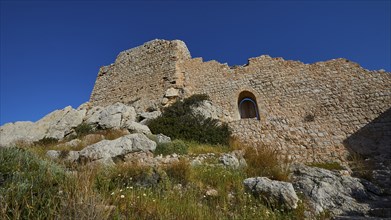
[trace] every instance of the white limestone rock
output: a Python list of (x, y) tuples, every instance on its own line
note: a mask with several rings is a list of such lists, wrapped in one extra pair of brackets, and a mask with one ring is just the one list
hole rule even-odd
[(103, 110), (104, 108), (99, 106), (95, 106), (88, 110), (85, 117), (85, 123), (90, 124), (98, 124), (100, 120), (100, 114)]
[(292, 167), (293, 175), (293, 184), (296, 189), (304, 194), (317, 213), (320, 213), (328, 210), (334, 215), (352, 214), (357, 215), (363, 215), (368, 212), (369, 208), (368, 204), (357, 202), (361, 200), (368, 200), (370, 197), (360, 180), (360, 179), (348, 176), (345, 176), (333, 171), (323, 169), (314, 167), (309, 167), (301, 164), (297, 164)]
[(165, 97), (169, 98), (178, 97), (179, 95), (179, 90), (174, 88), (171, 88), (167, 89), (167, 90), (165, 94)]
[(136, 112), (134, 108), (130, 106), (127, 106), (121, 103), (116, 103), (114, 104), (109, 106), (104, 109), (100, 112), (99, 120), (99, 124), (102, 128), (106, 129), (113, 128), (118, 128), (125, 127), (126, 122), (131, 121), (135, 121), (136, 119)]
[(72, 132), (72, 128), (76, 127), (83, 122), (83, 119), (86, 113), (86, 110), (79, 110), (81, 111), (76, 110), (69, 106), (64, 109), (60, 110), (62, 114), (61, 116), (52, 120), (52, 124), (49, 126), (48, 131), (46, 135), (46, 137), (50, 137), (58, 139), (61, 139)]
[(50, 137), (54, 138), (61, 139), (66, 135), (72, 132), (72, 129), (82, 123), (86, 110), (81, 110), (79, 111), (74, 109), (70, 106), (63, 109), (54, 111), (44, 117), (35, 123), (31, 122), (21, 122), (9, 123), (4, 125), (0, 127), (0, 146), (8, 146), (18, 141), (22, 141), (31, 142), (37, 141), (45, 137)]
[(19, 141), (32, 142), (40, 139), (44, 137), (45, 133), (45, 131), (39, 130), (38, 131), (34, 129), (34, 123), (29, 121), (20, 121), (22, 122), (8, 123), (0, 127), (0, 147), (7, 147), (12, 145), (16, 142)]
[(148, 134), (152, 134), (148, 126), (135, 122), (131, 121), (127, 121), (129, 122), (126, 122), (125, 127), (127, 129), (132, 133), (139, 133)]
[(138, 134), (130, 134), (114, 140), (103, 140), (95, 144), (88, 146), (80, 151), (80, 160), (90, 162), (96, 161), (105, 164), (112, 164), (114, 158), (123, 158), (126, 154), (142, 151), (154, 151), (156, 148), (156, 143), (147, 138), (144, 134), (136, 133)]
[(291, 209), (297, 209), (299, 199), (291, 183), (279, 181), (273, 181), (266, 177), (257, 177), (255, 178), (251, 178), (245, 179), (243, 183), (244, 183), (245, 189), (255, 195), (268, 200), (269, 203), (274, 204), (278, 204), (282, 205), (286, 208)]
[(156, 136), (156, 140), (157, 144), (166, 143), (167, 143), (171, 142), (171, 138), (163, 134), (157, 134)]

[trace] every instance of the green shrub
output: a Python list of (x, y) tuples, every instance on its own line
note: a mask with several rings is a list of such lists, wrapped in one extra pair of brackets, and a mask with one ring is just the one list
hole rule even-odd
[(174, 140), (174, 141), (166, 143), (162, 143), (157, 146), (154, 152), (155, 155), (159, 155), (162, 154), (163, 156), (168, 155), (175, 153), (181, 155), (187, 154), (188, 150), (188, 146), (184, 141), (180, 140)]
[(65, 173), (63, 169), (55, 164), (41, 159), (32, 153), (26, 150), (15, 148), (4, 148), (0, 150), (0, 193), (1, 197), (0, 202), (0, 215), (8, 219), (51, 219), (56, 218), (56, 212), (59, 208), (62, 198), (57, 194), (61, 189), (61, 184), (65, 179)]
[(77, 134), (77, 137), (82, 137), (93, 132), (94, 130), (92, 126), (86, 123), (82, 123), (80, 124), (75, 128), (74, 129)]
[(203, 101), (209, 98), (205, 95), (194, 95), (182, 101), (177, 101), (172, 105), (164, 109), (162, 115), (155, 119), (150, 121), (148, 125), (152, 132), (156, 134), (158, 133), (162, 133), (174, 139), (193, 140), (200, 143), (219, 144), (227, 145), (228, 143), (230, 132), (228, 125), (212, 118), (206, 118), (202, 115), (194, 113), (192, 109), (200, 105)]

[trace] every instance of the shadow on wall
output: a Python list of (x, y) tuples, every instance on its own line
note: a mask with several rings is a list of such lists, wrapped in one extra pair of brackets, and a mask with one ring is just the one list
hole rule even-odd
[(385, 159), (391, 159), (391, 108), (390, 108), (372, 121), (344, 140), (343, 144), (347, 148), (350, 153), (357, 153), (365, 157), (369, 157), (380, 156)]

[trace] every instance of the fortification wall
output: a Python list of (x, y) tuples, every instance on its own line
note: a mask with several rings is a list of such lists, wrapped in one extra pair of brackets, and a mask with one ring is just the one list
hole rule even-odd
[[(149, 108), (158, 108), (169, 88), (177, 89), (181, 88), (183, 83), (181, 77), (178, 75), (177, 64), (191, 58), (190, 54), (185, 44), (181, 41), (177, 40), (173, 41), (159, 40), (153, 40), (138, 47), (121, 52), (117, 57), (114, 63), (110, 65), (101, 67), (96, 80), (90, 99), (90, 103), (94, 106), (105, 106), (117, 102), (128, 104), (132, 104), (139, 111), (145, 111)], [(178, 92), (178, 89), (173, 92)], [(167, 95), (170, 99), (170, 94)]]
[[(221, 117), (224, 121), (228, 121), (234, 133), (239, 139), (252, 145), (266, 145), (278, 149), (282, 154), (287, 155), (297, 161), (314, 161), (337, 160), (346, 156), (348, 149), (345, 140), (366, 125), (391, 108), (391, 75), (382, 71), (369, 71), (362, 68), (357, 64), (344, 59), (339, 59), (307, 65), (297, 61), (286, 61), (280, 58), (272, 58), (267, 55), (255, 58), (251, 58), (246, 66), (232, 68), (214, 61), (204, 62), (200, 59), (194, 59), (184, 62), (181, 67), (186, 79), (186, 87), (194, 93), (205, 93), (210, 95), (212, 101), (224, 110)], [(391, 134), (389, 130), (391, 123), (390, 118), (376, 122), (376, 131), (366, 138), (366, 149), (362, 149), (362, 153), (371, 153), (382, 149), (384, 153), (391, 148)], [(238, 104), (239, 93), (243, 91), (250, 91), (255, 95), (257, 102), (260, 116), (260, 120), (252, 119), (240, 119)], [(389, 140), (376, 143), (375, 138)]]
[[(369, 71), (362, 68), (357, 64), (344, 59), (339, 59), (307, 65), (302, 63), (264, 56), (250, 59), (247, 65), (233, 68), (215, 61), (203, 62), (201, 58), (191, 58), (185, 44), (180, 41), (171, 41), (155, 40), (133, 49), (120, 53), (114, 64), (101, 68), (90, 101), (94, 105), (106, 105), (116, 102), (131, 104), (141, 111), (146, 111), (149, 107), (156, 108), (165, 106), (177, 98), (187, 97), (193, 94), (208, 94), (214, 105), (218, 107), (218, 117), (229, 124), (235, 136), (251, 145), (267, 145), (280, 151), (282, 155), (286, 155), (297, 161), (313, 162), (318, 161), (339, 160), (345, 157), (351, 147), (363, 153), (384, 152), (391, 157), (391, 119), (390, 115), (391, 101), (391, 74), (383, 71)], [(259, 111), (259, 119), (241, 119), (238, 107), (239, 94), (244, 91), (248, 91), (255, 95)]]

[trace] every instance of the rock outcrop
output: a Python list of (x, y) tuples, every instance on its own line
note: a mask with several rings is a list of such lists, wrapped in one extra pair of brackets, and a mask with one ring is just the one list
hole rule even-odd
[[(61, 110), (54, 111), (36, 122), (18, 122), (6, 124), (0, 127), (0, 147), (10, 146), (19, 141), (30, 143), (37, 141), (43, 138), (54, 138), (60, 140), (71, 134), (75, 134), (74, 128), (83, 123), (91, 125), (100, 129), (126, 129), (133, 133), (151, 134), (151, 132), (147, 126), (136, 122), (137, 115), (134, 108), (121, 103), (117, 103), (104, 107), (97, 106), (89, 108), (87, 103), (83, 103), (77, 110), (69, 106)], [(144, 113), (143, 116), (145, 120), (149, 120), (158, 116), (161, 113), (157, 112), (149, 114)]]
[(76, 110), (69, 106), (61, 110), (57, 110), (47, 115), (38, 121), (34, 123), (35, 122), (21, 122), (9, 123), (4, 125), (0, 127), (0, 146), (8, 146), (18, 141), (31, 142), (37, 141), (45, 137), (50, 138), (62, 139), (68, 134), (72, 133), (72, 129), (82, 123), (86, 110)]
[(370, 207), (365, 201), (375, 197), (369, 193), (361, 182), (360, 179), (349, 176), (345, 176), (332, 171), (314, 167), (309, 167), (301, 164), (293, 165), (293, 184), (297, 192), (302, 193), (309, 201), (309, 202), (317, 213), (321, 213), (327, 211), (331, 212), (334, 215), (364, 215), (369, 211)]
[(85, 148), (79, 152), (79, 160), (83, 161), (92, 162), (99, 162), (107, 164), (112, 164), (115, 162), (112, 160), (120, 159), (122, 160), (127, 154), (142, 151), (154, 151), (156, 147), (156, 143), (147, 138), (144, 134), (130, 134), (114, 140), (104, 140), (97, 143), (89, 146)]
[(249, 178), (244, 180), (244, 185), (246, 190), (259, 197), (266, 201), (269, 204), (273, 206), (277, 205), (281, 205), (286, 208), (291, 209), (297, 209), (299, 199), (291, 183), (284, 182), (280, 181), (273, 181), (266, 177), (257, 177), (255, 178)]

